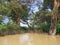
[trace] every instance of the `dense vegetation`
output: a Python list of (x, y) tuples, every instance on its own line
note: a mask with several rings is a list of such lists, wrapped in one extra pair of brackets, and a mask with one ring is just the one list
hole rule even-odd
[[(60, 33), (60, 12), (59, 14), (60, 10), (60, 8), (59, 6), (56, 12), (55, 8), (53, 6), (53, 4), (54, 0), (53, 1), (49, 0), (45, 0), (42, 2), (40, 2), (36, 0), (33, 1), (33, 0), (28, 1), (30, 0), (24, 1), (18, 0), (20, 1), (16, 0), (0, 0), (0, 35), (13, 34), (23, 33), (28, 32), (40, 32), (38, 33), (43, 32), (47, 32), (47, 33), (51, 30), (55, 30), (51, 28), (54, 27), (55, 28), (56, 26), (56, 33)], [(35, 13), (33, 9), (35, 8), (35, 7), (32, 9), (33, 6), (35, 6), (39, 8), (37, 10), (39, 11), (36, 12)], [(56, 19), (55, 17), (53, 21), (51, 21), (52, 19), (52, 17), (51, 18), (52, 14), (55, 14), (53, 16), (56, 15)], [(7, 19), (4, 17), (7, 17), (9, 21), (6, 23), (4, 23), (4, 19)], [(20, 23), (22, 23), (26, 25), (27, 25), (27, 27), (25, 26), (21, 26)], [(36, 2), (35, 1), (39, 3), (34, 4), (36, 5), (32, 5)], [(55, 9), (53, 11), (53, 7)], [(54, 24), (53, 26), (51, 25)], [(42, 8), (41, 6), (42, 4)], [(57, 7), (56, 6), (56, 8), (57, 8)]]

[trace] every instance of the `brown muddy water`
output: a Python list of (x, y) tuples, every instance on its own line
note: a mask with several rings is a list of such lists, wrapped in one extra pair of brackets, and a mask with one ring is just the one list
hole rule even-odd
[(60, 35), (52, 36), (46, 35), (48, 34), (43, 34), (31, 33), (27, 33), (23, 34), (12, 35), (1, 37), (0, 38), (0, 45), (60, 45)]

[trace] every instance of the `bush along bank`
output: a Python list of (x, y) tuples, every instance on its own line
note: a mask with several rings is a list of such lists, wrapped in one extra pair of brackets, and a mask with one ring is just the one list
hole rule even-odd
[[(47, 32), (48, 33), (50, 28), (50, 24), (43, 24), (42, 23), (41, 28), (43, 31), (43, 32)], [(56, 24), (57, 30), (56, 34), (60, 34), (60, 23), (58, 23)]]
[(16, 34), (29, 33), (37, 33), (38, 32), (39, 33), (43, 31), (39, 28), (33, 28), (35, 29), (32, 28), (19, 26), (14, 24), (0, 24), (0, 36), (11, 35)]
[[(35, 32), (42, 33), (40, 32), (44, 33), (44, 32), (48, 33), (50, 28), (50, 24), (43, 24), (39, 27), (32, 29), (34, 28), (22, 27), (17, 25), (11, 24), (0, 24), (0, 36), (11, 35), (16, 34), (27, 33), (31, 32)], [(57, 34), (60, 34), (60, 24), (57, 24)]]
[(17, 25), (11, 24), (6, 24), (2, 25), (1, 23), (0, 28), (0, 36), (9, 35), (22, 33), (26, 32), (28, 28), (26, 27), (22, 27)]

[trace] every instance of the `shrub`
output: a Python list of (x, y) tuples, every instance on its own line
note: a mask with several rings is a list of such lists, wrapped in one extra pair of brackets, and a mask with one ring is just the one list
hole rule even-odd
[(5, 25), (0, 25), (0, 32), (2, 32), (6, 30), (7, 30), (7, 26)]
[(28, 28), (27, 27), (23, 27), (13, 24), (6, 24), (2, 25), (1, 23), (0, 28), (0, 33), (7, 32), (7, 31), (10, 32), (19, 31), (19, 30), (23, 31), (27, 31)]
[[(43, 24), (42, 23), (41, 28), (44, 32), (49, 32), (50, 26), (50, 24)], [(60, 33), (60, 24), (58, 22), (56, 26), (57, 28), (57, 33)]]
[(0, 33), (1, 33), (9, 31), (13, 31), (20, 30), (20, 26), (12, 24), (6, 24), (2, 25), (1, 23), (0, 28)]
[(49, 32), (50, 26), (50, 24), (43, 24), (42, 23), (41, 28), (44, 32)]
[(7, 29), (10, 30), (20, 30), (20, 26), (12, 24), (7, 24)]
[(27, 30), (28, 28), (29, 27), (24, 27), (20, 26), (20, 30)]
[(57, 33), (60, 33), (60, 24), (57, 24)]

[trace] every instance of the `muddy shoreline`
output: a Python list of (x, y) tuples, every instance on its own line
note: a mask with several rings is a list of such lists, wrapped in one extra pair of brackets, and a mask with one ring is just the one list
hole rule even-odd
[(10, 31), (6, 31), (0, 32), (0, 36), (12, 35), (25, 33), (43, 33), (43, 31), (41, 30), (12, 30)]

